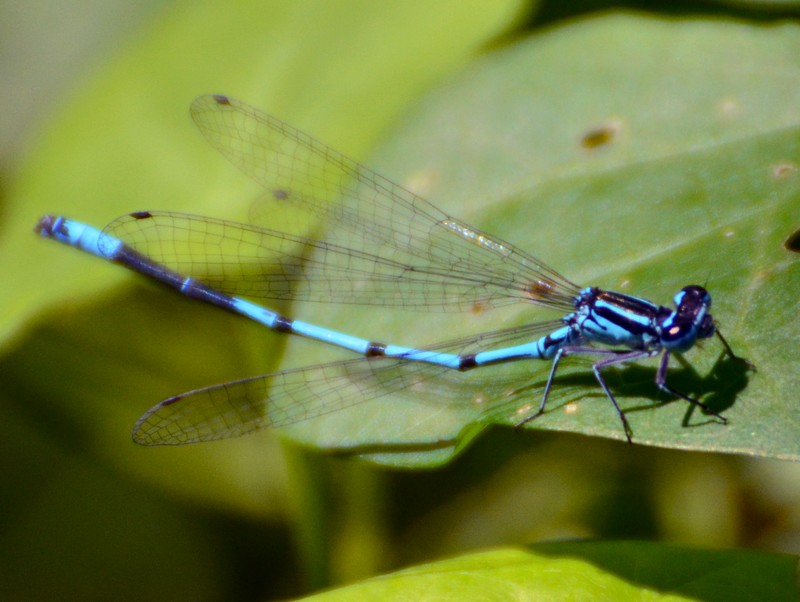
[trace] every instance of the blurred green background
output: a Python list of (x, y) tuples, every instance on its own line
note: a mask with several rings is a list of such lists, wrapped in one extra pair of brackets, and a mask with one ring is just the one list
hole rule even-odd
[[(636, 3), (422, 2), (168, 2), (0, 3), (0, 63), (5, 99), (2, 117), (0, 269), (3, 347), (0, 369), (3, 476), (0, 588), (4, 598), (255, 600), (294, 596), (401, 567), (484, 548), (563, 538), (634, 539), (800, 554), (800, 464), (774, 458), (799, 458), (800, 418), (797, 401), (798, 257), (778, 244), (800, 223), (800, 35), (798, 2)], [(663, 302), (689, 278), (709, 280), (728, 339), (760, 366), (729, 413), (731, 427), (680, 428), (686, 409), (678, 403), (631, 413), (635, 433), (665, 449), (576, 434), (493, 427), (438, 470), (388, 470), (364, 461), (305, 449), (273, 433), (181, 449), (141, 449), (129, 441), (130, 426), (152, 402), (190, 388), (338, 357), (327, 350), (299, 344), (180, 298), (120, 269), (36, 238), (31, 228), (44, 212), (62, 213), (98, 225), (134, 209), (172, 209), (244, 219), (259, 189), (207, 148), (186, 114), (195, 95), (223, 92), (263, 108), (417, 191), (452, 213), (531, 250), (576, 281), (623, 287)], [(579, 431), (619, 438), (619, 426), (607, 405), (594, 396), (577, 418)], [(690, 357), (701, 375), (713, 369), (716, 341)], [(675, 232), (710, 232), (690, 247), (670, 248)], [(397, 335), (398, 323), (370, 316), (370, 328), (391, 334)], [(319, 307), (278, 308), (319, 322)], [(350, 307), (337, 323), (364, 322)], [(438, 338), (451, 338), (453, 324), (442, 323)], [(544, 428), (567, 428), (555, 416)]]

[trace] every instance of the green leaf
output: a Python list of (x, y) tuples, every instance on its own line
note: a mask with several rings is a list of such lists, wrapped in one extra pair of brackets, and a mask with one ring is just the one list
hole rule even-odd
[[(756, 364), (758, 372), (720, 355), (719, 341), (709, 340), (686, 354), (687, 368), (673, 359), (668, 383), (703, 400), (731, 420), (727, 426), (656, 390), (656, 359), (605, 373), (631, 423), (636, 444), (800, 459), (800, 413), (794, 385), (800, 364), (794, 348), (800, 325), (800, 262), (781, 245), (795, 228), (800, 197), (800, 54), (783, 50), (800, 46), (800, 31), (796, 25), (765, 29), (712, 21), (670, 22), (628, 16), (591, 20), (557, 30), (486, 56), (421, 104), (375, 160), (383, 172), (435, 202), (447, 212), (532, 252), (578, 283), (640, 295), (666, 305), (683, 285), (706, 284), (714, 298), (713, 316), (737, 353)], [(514, 424), (538, 406), (550, 366), (547, 362), (523, 362), (444, 378), (418, 391), (412, 389), (290, 428), (292, 436), (311, 445), (359, 451), (376, 461), (399, 466), (435, 465), (449, 460), (489, 423)], [(295, 315), (365, 337), (404, 345), (423, 345), (471, 333), (557, 316), (528, 306), (464, 315), (424, 315), (346, 307), (338, 311), (306, 304)], [(547, 413), (526, 427), (572, 431), (624, 440), (620, 420), (584, 362), (570, 359), (560, 366)], [(328, 351), (303, 341), (293, 342), (284, 365), (302, 365), (331, 358)]]
[[(715, 340), (686, 355), (693, 368), (673, 367), (670, 383), (703, 399), (731, 419), (727, 427), (659, 394), (653, 384), (655, 363), (608, 372), (609, 383), (629, 416), (637, 443), (798, 459), (800, 415), (792, 385), (798, 362), (793, 343), (799, 325), (797, 259), (781, 245), (796, 226), (800, 78), (797, 25), (764, 28), (711, 21), (665, 21), (629, 16), (598, 18), (559, 28), (486, 55), (421, 103), (374, 160), (382, 172), (437, 202), (443, 209), (542, 257), (575, 281), (638, 294), (666, 304), (682, 285), (707, 282), (715, 300), (714, 316), (736, 351), (760, 367), (755, 375), (734, 362), (720, 361)], [(175, 128), (176, 91), (155, 93), (145, 105), (132, 91), (162, 47), (152, 40), (135, 54), (137, 70), (124, 63), (75, 105), (37, 164), (19, 182), (18, 194), (76, 204), (79, 198), (117, 206), (113, 213), (145, 208), (186, 209), (237, 218), (258, 190), (189, 134), (191, 127)], [(513, 424), (538, 404), (549, 367), (546, 362), (523, 362), (462, 375), (447, 375), (422, 396), (393, 395), (287, 428), (288, 436), (314, 447), (357, 453), (392, 466), (432, 466), (448, 461), (488, 424)], [(88, 349), (115, 342), (82, 366), (87, 379), (118, 372), (93, 406), (124, 396), (127, 415), (135, 415), (161, 379), (188, 388), (268, 371), (285, 339), (231, 321), (178, 299), (164, 302), (159, 318), (125, 307), (136, 319), (120, 324), (94, 306), (78, 310), (88, 318), (77, 329), (65, 323), (63, 306), (52, 318), (65, 337), (76, 336)], [(371, 121), (359, 111), (357, 129), (318, 115), (317, 101), (283, 106), (280, 72), (302, 89), (316, 79), (349, 73), (366, 88), (356, 105), (371, 106), (385, 89), (381, 81), (366, 83), (336, 54), (299, 71), (249, 63), (240, 83), (220, 86), (357, 155), (390, 112), (383, 104)], [(298, 305), (291, 315), (374, 339), (414, 345), (552, 316), (525, 306), (506, 312), (423, 316), (391, 311)], [(573, 361), (560, 369), (548, 413), (527, 425), (623, 439), (620, 422), (583, 361)], [(84, 290), (103, 290), (119, 270), (94, 262), (57, 292), (37, 286), (41, 279), (85, 259), (53, 259), (56, 251), (26, 237), (18, 246), (48, 269), (15, 274), (18, 296), (9, 301), (9, 319)], [(211, 43), (189, 18), (180, 31), (194, 43), (187, 52), (211, 45), (222, 55), (203, 54), (204, 67), (227, 83), (229, 67), (244, 56), (274, 57), (275, 52)], [(261, 444), (232, 443), (204, 451), (176, 451), (188, 466), (213, 455), (222, 464), (257, 454)], [(298, 340), (279, 367), (299, 366), (343, 357), (325, 346)], [(107, 125), (113, 112), (127, 116), (113, 146), (140, 154), (109, 158)], [(223, 333), (197, 343), (198, 323), (234, 334), (243, 345), (235, 352)], [(304, 23), (302, 9), (293, 4), (284, 20), (269, 22), (281, 36), (290, 23)], [(120, 417), (98, 426), (110, 447), (121, 441)], [(329, 92), (340, 108), (355, 101), (346, 94), (355, 87), (335, 80)], [(113, 91), (90, 116), (85, 107), (100, 89)], [(410, 65), (405, 49), (382, 59), (384, 64)], [(148, 188), (174, 193), (142, 206)], [(66, 372), (76, 352), (65, 343), (60, 361)], [(88, 324), (103, 325), (115, 340), (102, 340)], [(359, 33), (365, 26), (350, 14), (342, 21)], [(67, 402), (92, 409), (87, 392)], [(156, 332), (176, 343), (152, 348)], [(395, 33), (399, 39), (410, 25), (402, 20)], [(408, 83), (405, 100), (422, 85)], [(258, 32), (256, 45), (275, 40)], [(219, 199), (243, 201), (223, 209)], [(127, 357), (120, 356), (118, 341), (125, 341)], [(155, 139), (164, 155), (149, 152)]]
[(561, 600), (704, 600), (708, 601), (769, 600), (795, 600), (799, 594), (795, 576), (798, 557), (743, 551), (715, 551), (639, 542), (560, 542), (532, 546), (528, 549), (503, 549), (473, 554), (414, 567), (306, 598), (323, 602), (338, 600), (389, 600), (434, 599), (438, 600), (491, 599)]

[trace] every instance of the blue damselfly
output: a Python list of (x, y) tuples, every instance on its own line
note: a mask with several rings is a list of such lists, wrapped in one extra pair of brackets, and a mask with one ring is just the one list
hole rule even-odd
[[(568, 356), (594, 356), (593, 373), (621, 420), (628, 442), (633, 430), (602, 375), (605, 368), (661, 354), (655, 380), (659, 389), (727, 422), (699, 400), (677, 391), (666, 383), (670, 355), (686, 353), (697, 341), (717, 335), (729, 357), (738, 359), (710, 315), (711, 296), (704, 287), (690, 284), (674, 295), (674, 310), (631, 295), (576, 285), (521, 249), (445, 214), (430, 203), (276, 119), (226, 96), (202, 96), (192, 104), (192, 117), (211, 144), (270, 193), (276, 203), (303, 211), (326, 226), (319, 238), (258, 225), (249, 225), (186, 214), (144, 211), (120, 217), (102, 230), (62, 217), (44, 216), (36, 227), (40, 234), (137, 271), (186, 295), (242, 315), (275, 330), (317, 340), (361, 354), (361, 358), (298, 368), (203, 388), (166, 399), (147, 412), (134, 427), (133, 439), (142, 444), (178, 444), (224, 438), (269, 426), (278, 427), (361, 403), (452, 371), (464, 372), (501, 363), (537, 359), (551, 360), (551, 369), (539, 403), (517, 422), (521, 425), (544, 413), (560, 362)], [(428, 311), (469, 311), (524, 301), (564, 312), (562, 320), (491, 331), (428, 347), (417, 348), (372, 341), (282, 315), (243, 297), (389, 306)], [(324, 403), (309, 402), (322, 396)]]

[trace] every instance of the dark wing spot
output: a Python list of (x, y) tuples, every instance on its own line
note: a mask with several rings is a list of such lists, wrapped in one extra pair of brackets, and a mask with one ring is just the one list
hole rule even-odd
[(528, 284), (525, 289), (525, 292), (532, 300), (545, 299), (553, 295), (557, 288), (557, 286), (555, 282), (545, 279), (540, 279), (536, 281)]

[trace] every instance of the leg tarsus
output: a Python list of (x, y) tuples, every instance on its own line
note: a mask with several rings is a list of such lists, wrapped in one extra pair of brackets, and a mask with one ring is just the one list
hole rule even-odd
[(717, 336), (723, 345), (725, 351), (731, 359), (741, 362), (747, 365), (748, 368), (754, 371), (758, 371), (754, 363), (743, 357), (735, 354), (730, 345), (717, 328), (715, 332)]
[(632, 445), (633, 432), (625, 415), (608, 386), (601, 373), (602, 368), (619, 363), (622, 363), (642, 356), (642, 352), (624, 352), (615, 357), (610, 358), (596, 362), (593, 366), (593, 371), (598, 382), (605, 393), (612, 403), (622, 423), (624, 432), (628, 443)]
[(699, 408), (707, 415), (711, 415), (719, 419), (726, 424), (728, 423), (727, 418), (715, 412), (708, 406), (704, 403), (674, 389), (666, 383), (666, 377), (670, 355), (670, 351), (665, 351), (662, 357), (656, 377), (656, 384), (659, 389), (675, 397), (682, 399)]

